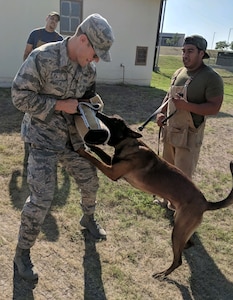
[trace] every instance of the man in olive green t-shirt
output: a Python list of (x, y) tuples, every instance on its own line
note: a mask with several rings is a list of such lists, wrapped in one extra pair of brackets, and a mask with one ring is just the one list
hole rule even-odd
[[(207, 43), (203, 37), (198, 35), (194, 35), (185, 38), (182, 50), (182, 57), (184, 66), (176, 71), (172, 78), (170, 88), (163, 102), (168, 100), (168, 104), (166, 105), (161, 113), (157, 115), (157, 125), (162, 126), (163, 140), (163, 158), (180, 169), (191, 179), (196, 167), (204, 134), (205, 120), (205, 116), (218, 114), (223, 100), (223, 82), (221, 77), (211, 68), (203, 63), (203, 59), (210, 58), (206, 51)], [(164, 118), (171, 116), (164, 125)]]

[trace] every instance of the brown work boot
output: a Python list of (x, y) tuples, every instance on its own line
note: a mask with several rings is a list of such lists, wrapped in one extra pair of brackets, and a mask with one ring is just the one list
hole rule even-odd
[(98, 224), (94, 218), (94, 214), (89, 215), (85, 214), (84, 214), (81, 219), (80, 221), (80, 225), (84, 227), (97, 239), (106, 239), (106, 233), (104, 229)]
[(167, 200), (163, 199), (158, 199), (154, 194), (153, 199), (153, 203), (163, 208), (167, 208), (168, 202)]
[(21, 249), (21, 248), (17, 246), (15, 255), (14, 260), (15, 265), (17, 266), (18, 272), (21, 277), (26, 280), (33, 281), (37, 281), (38, 279), (38, 274), (33, 269), (33, 265), (30, 258), (30, 249)]
[(171, 210), (175, 211), (175, 207), (173, 206), (169, 200), (163, 199), (158, 199), (154, 194), (153, 197), (153, 203), (161, 207), (162, 208), (167, 208)]

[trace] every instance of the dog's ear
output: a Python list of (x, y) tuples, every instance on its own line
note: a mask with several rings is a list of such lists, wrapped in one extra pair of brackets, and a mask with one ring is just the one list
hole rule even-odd
[(140, 138), (143, 136), (141, 134), (137, 132), (132, 130), (133, 129), (128, 128), (128, 136), (134, 138)]

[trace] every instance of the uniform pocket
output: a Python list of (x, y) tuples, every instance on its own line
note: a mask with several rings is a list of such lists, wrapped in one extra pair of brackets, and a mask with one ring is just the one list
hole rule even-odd
[(188, 129), (188, 137), (187, 144), (189, 148), (200, 147), (202, 144), (204, 132), (205, 123), (203, 122), (197, 129), (191, 128)]
[(170, 128), (169, 132), (167, 129), (166, 137), (166, 141), (174, 146), (174, 147), (187, 148), (188, 135), (188, 131), (187, 128), (178, 128), (172, 127), (174, 128)]
[(170, 141), (170, 142), (173, 146), (183, 148), (187, 148), (188, 130), (185, 128), (175, 128), (173, 127), (168, 137)]

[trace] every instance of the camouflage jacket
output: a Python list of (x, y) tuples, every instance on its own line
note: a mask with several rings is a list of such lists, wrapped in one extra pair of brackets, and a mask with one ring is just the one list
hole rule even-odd
[(15, 77), (12, 84), (12, 101), (16, 108), (25, 113), (20, 131), (25, 142), (29, 142), (41, 147), (57, 151), (62, 151), (71, 142), (75, 150), (82, 142), (81, 138), (77, 132), (74, 125), (73, 115), (69, 115), (65, 113), (56, 111), (54, 108), (57, 100), (72, 98), (82, 98), (85, 94), (89, 94), (91, 98), (95, 93), (95, 88), (96, 71), (95, 66), (92, 62), (84, 68), (73, 62), (67, 57), (67, 39), (60, 42), (46, 44), (34, 50), (22, 65)]

